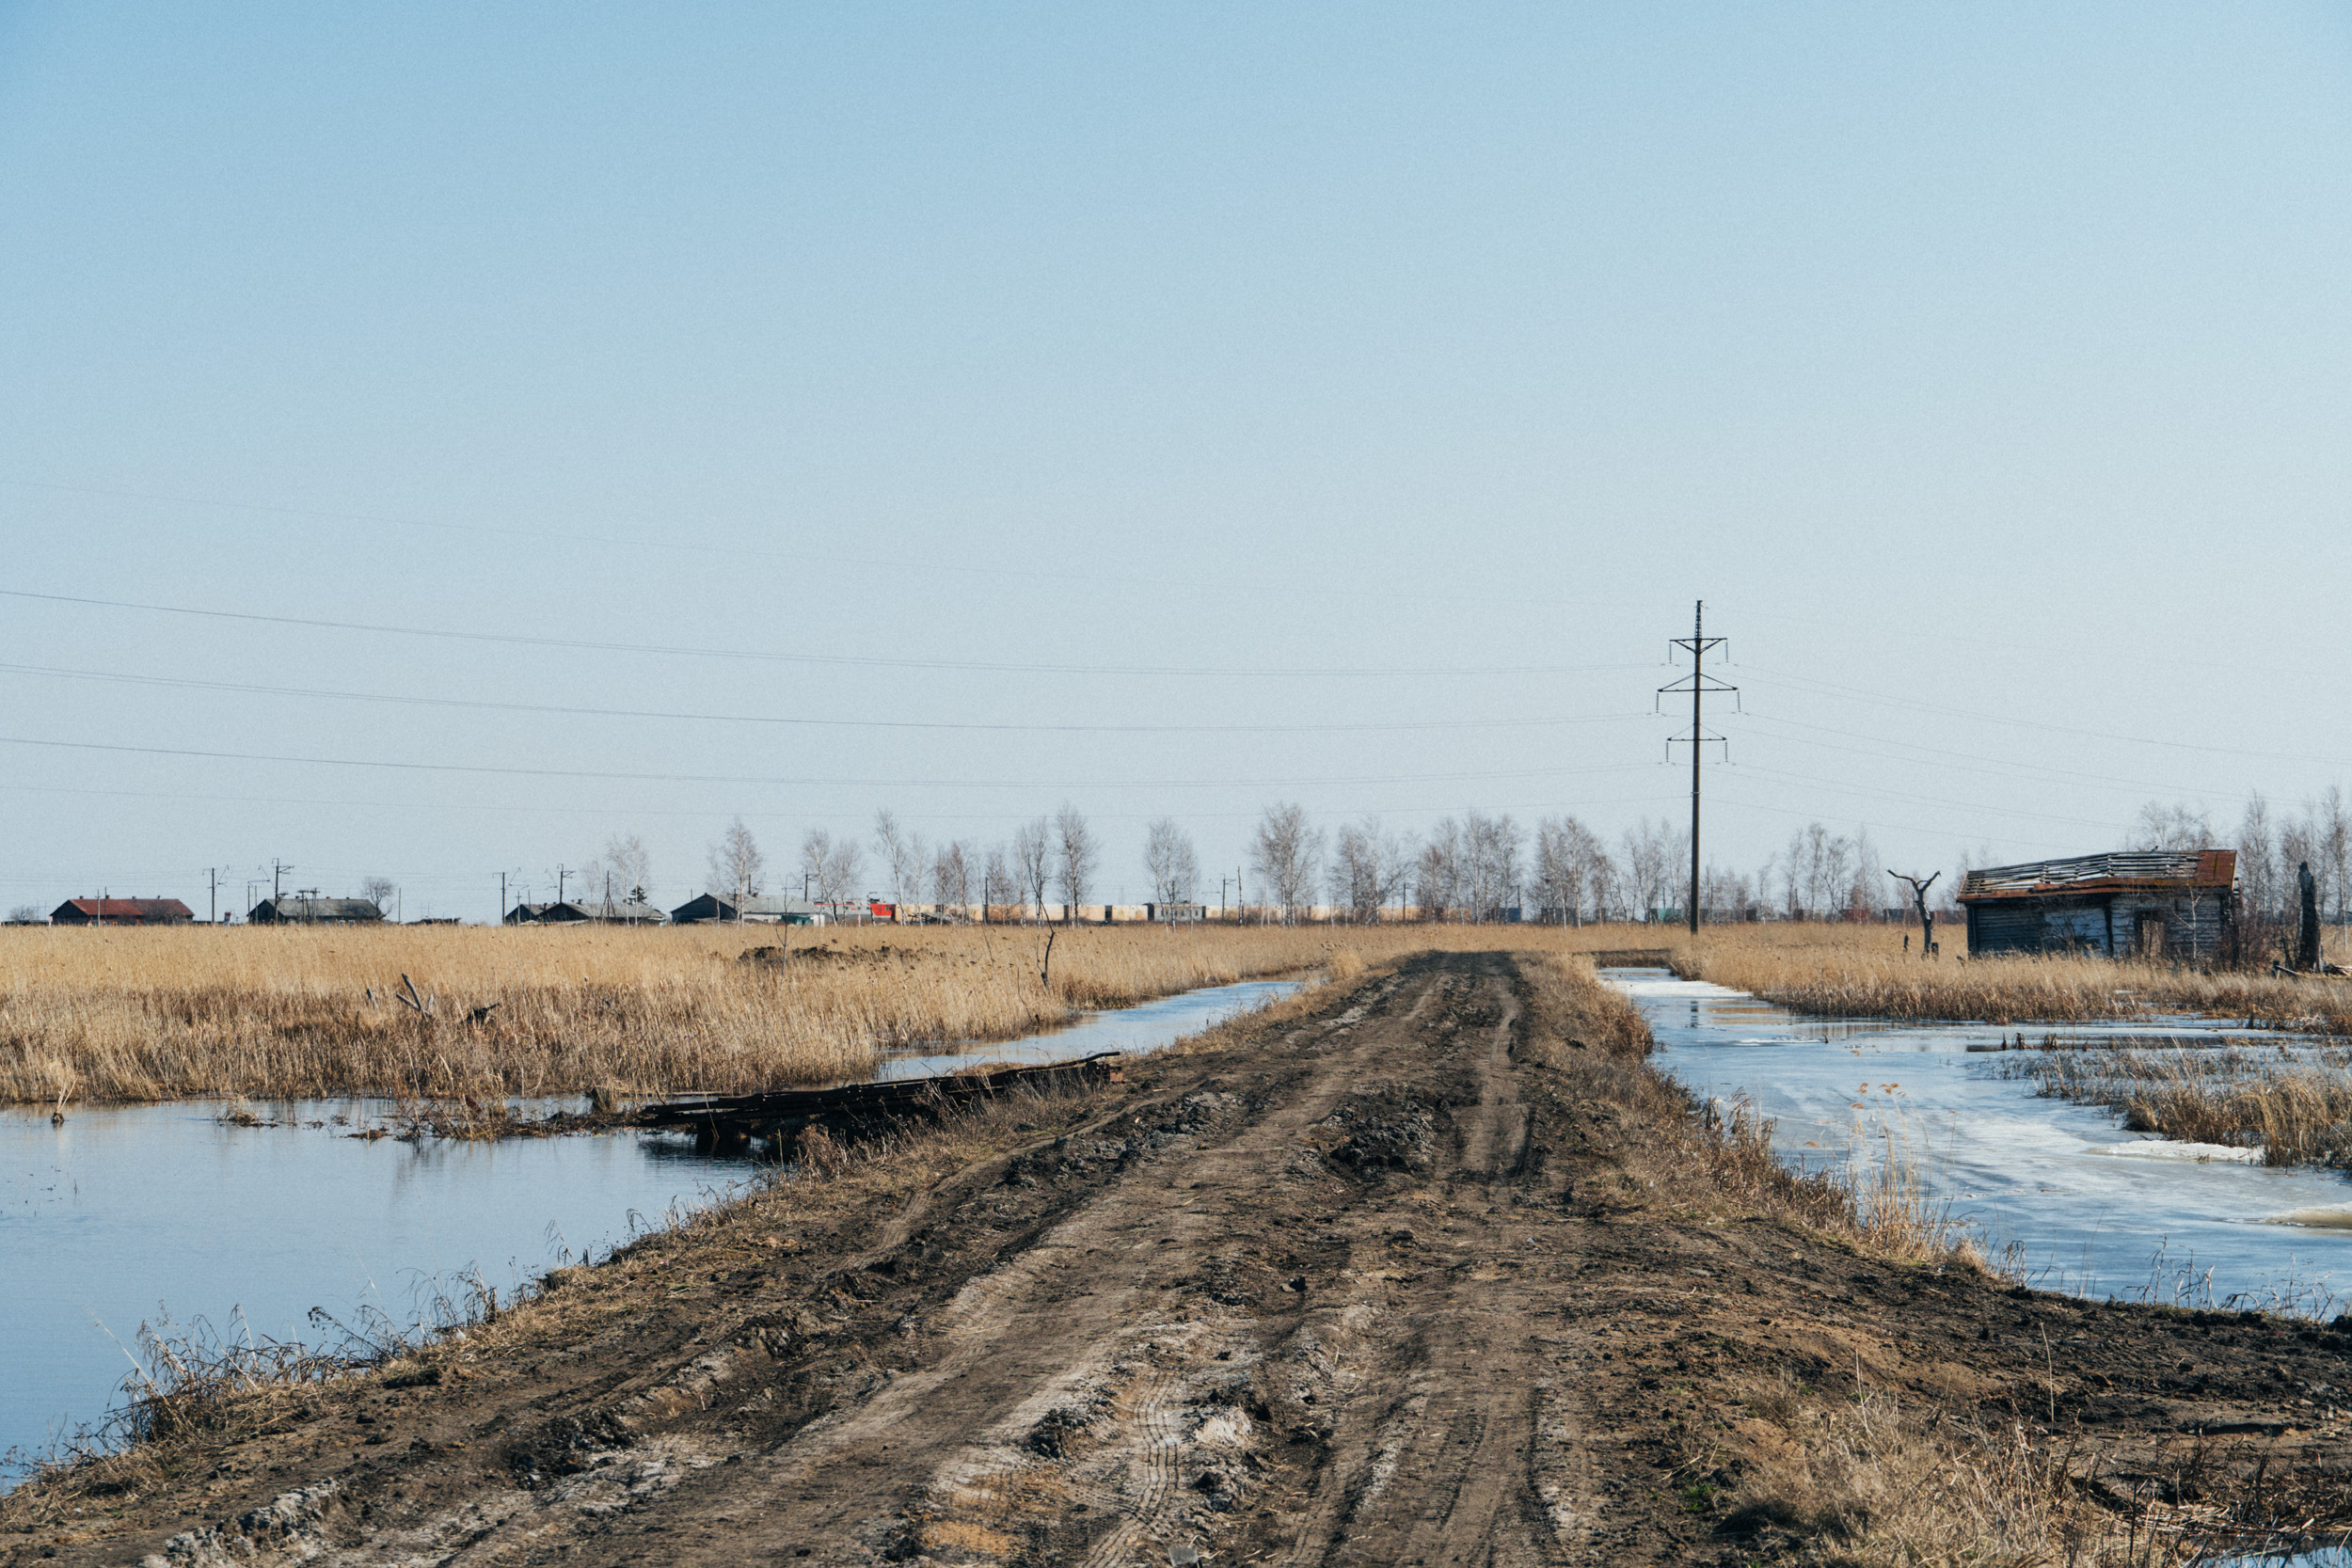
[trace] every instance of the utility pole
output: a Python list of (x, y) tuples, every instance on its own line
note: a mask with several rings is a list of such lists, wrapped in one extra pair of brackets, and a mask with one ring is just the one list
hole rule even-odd
[(559, 895), (557, 902), (561, 903), (564, 901), (564, 885), (568, 873), (568, 868), (559, 863), (557, 869), (559, 877)]
[(1688, 742), (1692, 747), (1690, 879), (1687, 913), (1689, 929), (1694, 937), (1700, 929), (1701, 828), (1701, 761), (1705, 743), (1725, 743), (1723, 736), (1708, 735), (1703, 724), (1703, 696), (1708, 692), (1736, 693), (1739, 688), (1708, 678), (1704, 672), (1704, 658), (1708, 652), (1725, 646), (1726, 639), (1705, 637), (1703, 629), (1704, 601), (1697, 601), (1694, 610), (1694, 627), (1692, 639), (1672, 639), (1672, 646), (1689, 650), (1693, 657), (1693, 671), (1690, 677), (1658, 688), (1659, 696), (1688, 690), (1692, 699), (1691, 735), (1668, 739), (1669, 757), (1673, 744)]
[(210, 883), (210, 898), (208, 906), (208, 923), (217, 924), (217, 867), (208, 867), (208, 877)]
[(273, 904), (282, 895), (280, 886), (283, 871), (294, 869), (293, 865), (278, 862), (274, 859), (272, 863), (273, 871)]

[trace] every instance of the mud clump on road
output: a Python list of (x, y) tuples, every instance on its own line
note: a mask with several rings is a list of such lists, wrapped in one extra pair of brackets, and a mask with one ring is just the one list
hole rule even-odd
[(1640, 1018), (1572, 961), (1497, 952), (1428, 955), (1291, 1001), (1098, 1089), (1009, 1098), (842, 1156), (656, 1237), (404, 1365), (324, 1385), (265, 1431), (133, 1451), (38, 1481), (0, 1506), (0, 1562), (310, 1561), (993, 1563), (1251, 1561), (1395, 1563), (2037, 1561), (2173, 1561), (2203, 1531), (2346, 1517), (2346, 1335), (2274, 1319), (2115, 1307), (2015, 1291), (1957, 1256), (1883, 1241), (1839, 1191), (1781, 1173), (1647, 1067)]

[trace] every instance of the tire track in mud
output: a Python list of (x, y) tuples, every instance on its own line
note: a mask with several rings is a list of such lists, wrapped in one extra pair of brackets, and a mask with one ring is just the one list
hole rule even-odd
[[(1269, 1560), (1301, 1563), (1454, 1560), (1469, 1543), (1491, 1544), (1482, 1561), (1557, 1560), (1549, 1520), (1568, 1515), (1539, 1499), (1530, 1472), (1540, 1447), (1532, 1363), (1507, 1343), (1525, 1308), (1502, 1268), (1414, 1257), (1398, 1236), (1458, 1230), (1463, 1250), (1479, 1252), (1525, 1161), (1526, 1116), (1510, 1081), (1518, 1013), (1505, 963), (1452, 957), (1423, 964), (1339, 1016), (1295, 1031), (1277, 1046), (1305, 1065), (1255, 1104), (1211, 1093), (1200, 1127), (1133, 1164), (1025, 1248), (964, 1286), (915, 1331), (915, 1363), (856, 1405), (816, 1419), (771, 1451), (681, 1488), (663, 1507), (690, 1507), (722, 1485), (728, 1513), (756, 1525), (707, 1545), (674, 1542), (666, 1560), (713, 1563), (771, 1553), (818, 1563), (1048, 1560), (1112, 1565), (1169, 1560), (1178, 1549), (1272, 1551)], [(1574, 1478), (1555, 1465), (1554, 1494)]]

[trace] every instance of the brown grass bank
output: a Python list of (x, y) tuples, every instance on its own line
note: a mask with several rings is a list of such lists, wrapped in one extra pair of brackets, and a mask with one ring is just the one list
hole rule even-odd
[[(1079, 927), (1054, 932), (1049, 978), (1041, 978), (1048, 932), (1033, 927), (841, 927), (816, 931), (712, 926), (642, 931), (589, 927), (533, 929), (460, 927), (81, 929), (29, 927), (0, 930), (0, 1102), (136, 1101), (195, 1097), (310, 1098), (354, 1094), (427, 1099), (587, 1093), (741, 1092), (834, 1081), (867, 1071), (884, 1050), (933, 1041), (1006, 1039), (1057, 1024), (1081, 1009), (1124, 1006), (1192, 989), (1326, 967), (1340, 951), (1368, 962), (1421, 948), (1493, 942), (1489, 927)], [(1525, 940), (1551, 945), (1593, 944), (1597, 933), (1528, 930)], [(404, 974), (434, 1004), (428, 1018), (397, 997)], [(787, 940), (795, 957), (780, 966), (750, 956)]]
[(1709, 927), (1696, 940), (1684, 933), (1652, 944), (1668, 948), (1677, 973), (1756, 994), (1797, 1010), (1823, 1016), (1979, 1020), (1998, 1023), (2100, 1019), (2170, 1011), (2252, 1020), (2282, 1027), (2352, 1035), (2352, 980), (2282, 980), (2249, 972), (2202, 972), (2151, 962), (2061, 957), (2016, 957), (1966, 960), (1958, 930), (1945, 929), (1943, 957), (1930, 961), (1903, 949), (1904, 929), (1899, 927), (1827, 924)]

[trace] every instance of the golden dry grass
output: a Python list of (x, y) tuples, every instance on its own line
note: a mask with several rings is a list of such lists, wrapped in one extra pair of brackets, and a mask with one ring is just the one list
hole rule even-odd
[[(1011, 1038), (1065, 1022), (1077, 1009), (1123, 1006), (1200, 987), (1337, 965), (1342, 970), (1430, 946), (1607, 945), (1606, 933), (1518, 927), (1074, 927), (1055, 934), (1049, 985), (1039, 979), (1046, 932), (1033, 927), (839, 927), (788, 934), (795, 956), (786, 966), (740, 961), (748, 951), (788, 940), (778, 928), (707, 926), (666, 929), (421, 927), (0, 928), (0, 1101), (147, 1101), (194, 1097), (311, 1098), (356, 1094), (427, 1099), (590, 1093), (745, 1092), (856, 1077), (894, 1046)], [(428, 1020), (393, 997), (404, 974), (436, 1004)]]
[(1980, 1020), (1999, 1023), (2122, 1017), (2159, 1010), (2257, 1020), (2331, 1033), (2352, 1034), (2352, 980), (2285, 980), (2249, 972), (2202, 972), (2151, 962), (2061, 957), (2008, 957), (1963, 961), (1961, 930), (1939, 927), (1943, 956), (1931, 961), (1902, 950), (1904, 927), (1808, 923), (1708, 927), (1695, 940), (1683, 931), (1663, 942), (1678, 973), (1756, 994), (1803, 1012), (1833, 1016)]
[(1591, 966), (1570, 951), (1534, 955), (1522, 964), (1533, 1016), (1532, 1047), (1539, 1060), (1574, 1074), (1582, 1091), (1625, 1105), (1646, 1130), (1647, 1144), (1629, 1161), (1666, 1179), (1697, 1172), (1718, 1196), (1742, 1212), (1768, 1215), (1896, 1261), (1981, 1266), (1946, 1205), (1930, 1196), (1914, 1150), (1894, 1145), (1846, 1168), (1806, 1174), (1789, 1168), (1772, 1148), (1772, 1125), (1744, 1101), (1701, 1104), (1683, 1087), (1646, 1063), (1652, 1037), (1631, 1001), (1596, 979)]

